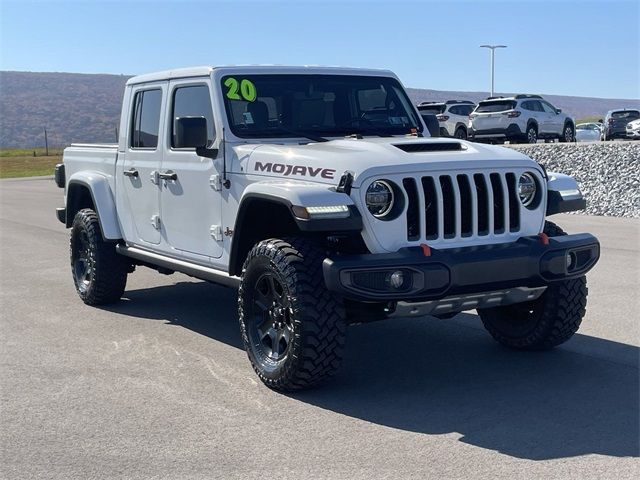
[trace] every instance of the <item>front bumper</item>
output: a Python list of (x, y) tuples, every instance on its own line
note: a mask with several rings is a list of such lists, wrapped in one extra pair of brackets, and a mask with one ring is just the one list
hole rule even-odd
[(640, 138), (640, 130), (631, 130), (627, 129), (626, 132), (627, 139), (628, 138)]
[[(449, 296), (484, 292), (519, 287), (533, 288), (546, 286), (553, 282), (581, 276), (590, 270), (599, 259), (600, 249), (598, 240), (590, 234), (577, 234), (550, 238), (546, 244), (539, 236), (524, 237), (513, 243), (439, 250), (416, 247), (404, 248), (395, 253), (378, 254), (347, 255), (324, 259), (323, 267), (324, 280), (328, 289), (347, 298), (362, 301), (421, 301), (441, 299)], [(401, 287), (391, 287), (390, 274), (400, 270), (405, 280)]]

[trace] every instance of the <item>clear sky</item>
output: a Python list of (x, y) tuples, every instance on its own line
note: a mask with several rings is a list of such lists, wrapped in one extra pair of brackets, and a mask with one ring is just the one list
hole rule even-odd
[(320, 1), (200, 2), (116, 1), (38, 2), (0, 0), (0, 70), (135, 74), (184, 66), (238, 64), (335, 65), (393, 69), (408, 87), (487, 92), (490, 82), (489, 52), (478, 45), (488, 43), (509, 45), (496, 53), (496, 91), (525, 92), (618, 98), (640, 98), (640, 0), (472, 1)]

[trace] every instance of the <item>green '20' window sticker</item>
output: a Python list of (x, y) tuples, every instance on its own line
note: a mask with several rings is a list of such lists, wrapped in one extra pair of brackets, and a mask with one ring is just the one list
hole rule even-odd
[(229, 77), (224, 81), (224, 85), (228, 88), (226, 95), (230, 100), (243, 100), (251, 102), (255, 101), (257, 97), (257, 93), (255, 85), (249, 79), (243, 79), (239, 81), (233, 77)]

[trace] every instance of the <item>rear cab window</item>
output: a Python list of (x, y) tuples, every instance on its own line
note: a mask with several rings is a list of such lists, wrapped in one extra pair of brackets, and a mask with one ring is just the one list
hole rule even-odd
[(157, 148), (162, 100), (162, 89), (150, 89), (136, 92), (133, 105), (132, 128), (130, 142), (130, 147), (137, 149), (153, 149)]

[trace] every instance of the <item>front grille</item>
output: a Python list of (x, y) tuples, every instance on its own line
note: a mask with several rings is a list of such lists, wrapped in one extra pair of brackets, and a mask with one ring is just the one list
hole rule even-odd
[(419, 179), (405, 178), (402, 182), (409, 201), (406, 215), (407, 225), (407, 239), (412, 242), (421, 239), (429, 240), (454, 239), (511, 233), (520, 231), (520, 203), (517, 193), (517, 178), (515, 173), (493, 172), (450, 175), (423, 176)]

